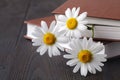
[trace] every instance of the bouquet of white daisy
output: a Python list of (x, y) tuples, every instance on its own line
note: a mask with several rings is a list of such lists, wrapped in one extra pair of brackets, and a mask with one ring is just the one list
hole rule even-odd
[(95, 74), (96, 72), (96, 70), (101, 71), (102, 71), (101, 66), (103, 66), (105, 65), (101, 62), (105, 62), (106, 60), (105, 48), (103, 44), (100, 42), (94, 42), (92, 38), (87, 39), (85, 36), (83, 39), (82, 33), (88, 28), (87, 25), (88, 22), (85, 19), (87, 15), (87, 12), (84, 12), (79, 15), (80, 7), (76, 8), (75, 7), (71, 9), (69, 8), (65, 11), (65, 15), (57, 15), (56, 21), (54, 21), (51, 23), (49, 29), (47, 24), (45, 21), (41, 21), (41, 25), (40, 27), (36, 27), (36, 31), (32, 34), (37, 38), (33, 39), (32, 38), (33, 46), (39, 46), (37, 50), (40, 54), (41, 55), (45, 54), (48, 50), (48, 53), (49, 57), (56, 56), (60, 55), (60, 51), (58, 50), (65, 51), (69, 54), (65, 54), (63, 57), (67, 59), (70, 59), (66, 64), (70, 66), (75, 66), (73, 70), (73, 73), (76, 73), (79, 69), (82, 76), (86, 76), (88, 72)]

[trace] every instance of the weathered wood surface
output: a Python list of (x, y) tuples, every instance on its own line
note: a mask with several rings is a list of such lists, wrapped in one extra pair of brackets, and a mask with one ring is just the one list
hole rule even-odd
[[(36, 53), (36, 47), (34, 47), (32, 46), (30, 41), (23, 38), (24, 33), (25, 35), (26, 29), (26, 24), (23, 23), (25, 19), (26, 20), (33, 19), (35, 18), (42, 17), (46, 16), (51, 15), (51, 11), (58, 7), (61, 4), (67, 0), (0, 0), (0, 80), (119, 80), (120, 76), (120, 68), (119, 70), (120, 64), (120, 60), (119, 56), (118, 58), (109, 59), (107, 63), (106, 61), (104, 68), (103, 66), (103, 72), (97, 72), (97, 74), (93, 75), (90, 74), (86, 77), (84, 77), (80, 76), (79, 72), (75, 74), (72, 73), (72, 68), (69, 68), (71, 67), (65, 65), (65, 64), (67, 60), (62, 58), (62, 55), (57, 57), (49, 58), (47, 54), (40, 56), (39, 53)], [(109, 53), (120, 53), (120, 43), (118, 42), (112, 42), (108, 44), (106, 44), (106, 52)], [(60, 52), (63, 53), (64, 55), (64, 52)]]

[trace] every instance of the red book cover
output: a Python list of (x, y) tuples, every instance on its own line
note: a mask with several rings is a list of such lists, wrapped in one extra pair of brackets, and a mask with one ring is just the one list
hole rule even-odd
[(66, 2), (52, 12), (52, 13), (59, 14), (63, 14), (67, 8), (80, 7), (81, 9), (80, 13), (81, 12), (88, 12), (88, 16), (90, 17), (101, 18), (111, 19), (116, 20), (120, 20), (120, 0), (67, 0)]

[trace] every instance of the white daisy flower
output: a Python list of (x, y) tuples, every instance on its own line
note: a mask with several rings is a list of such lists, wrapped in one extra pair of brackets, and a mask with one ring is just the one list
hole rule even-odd
[(46, 54), (45, 53), (47, 50), (48, 52), (49, 57), (52, 57), (52, 55), (55, 56), (60, 55), (60, 50), (59, 52), (58, 48), (63, 51), (64, 51), (64, 48), (62, 47), (69, 48), (70, 48), (68, 44), (67, 46), (67, 44), (69, 40), (66, 36), (65, 38), (62, 33), (64, 32), (62, 31), (58, 33), (56, 29), (56, 24), (54, 20), (50, 25), (49, 30), (48, 27), (45, 21), (41, 21), (41, 27), (37, 27), (35, 33), (32, 34), (36, 37), (38, 38), (32, 39), (33, 45), (34, 46), (39, 46), (39, 49), (38, 47), (37, 52), (40, 52), (40, 55)]
[(88, 22), (84, 20), (86, 18), (87, 14), (87, 12), (82, 13), (79, 15), (80, 8), (79, 6), (76, 10), (75, 6), (74, 9), (73, 7), (71, 11), (70, 8), (67, 8), (66, 12), (65, 10), (65, 15), (58, 15), (57, 19), (58, 25), (60, 28), (59, 32), (60, 31), (65, 30), (65, 32), (66, 30), (65, 35), (71, 37), (80, 38), (81, 36), (81, 31), (84, 31), (88, 28), (84, 25), (88, 23)]
[(101, 71), (102, 71), (101, 66), (105, 66), (103, 65), (105, 64), (101, 63), (106, 61), (106, 57), (107, 55), (103, 52), (105, 52), (105, 48), (103, 44), (99, 42), (96, 43), (95, 41), (94, 43), (91, 37), (88, 41), (85, 37), (84, 39), (75, 39), (72, 43), (71, 41), (71, 46), (72, 50), (68, 50), (67, 48), (66, 52), (70, 53), (65, 55), (64, 54), (64, 58), (70, 59), (72, 60), (69, 60), (66, 64), (70, 66), (75, 66), (73, 70), (73, 73), (76, 73), (79, 69), (82, 76), (86, 76), (89, 71), (91, 73), (94, 74), (96, 73), (96, 70)]

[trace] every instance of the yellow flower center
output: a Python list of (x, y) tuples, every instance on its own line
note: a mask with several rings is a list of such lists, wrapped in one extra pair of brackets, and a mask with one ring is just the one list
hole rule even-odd
[(45, 44), (49, 45), (53, 45), (56, 41), (56, 36), (55, 38), (54, 34), (50, 33), (46, 33), (43, 37), (43, 40)]
[(92, 53), (90, 51), (86, 50), (81, 50), (78, 54), (78, 60), (79, 58), (80, 62), (85, 63), (90, 62), (92, 59)]
[(72, 30), (76, 28), (78, 24), (77, 20), (75, 18), (71, 18), (67, 20), (67, 24), (66, 22), (68, 28)]

